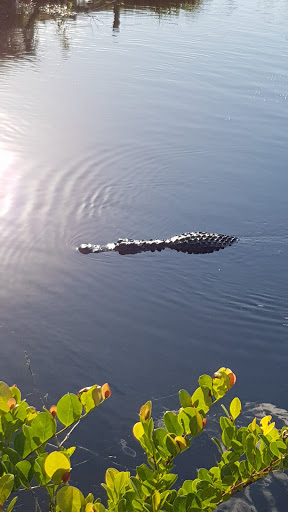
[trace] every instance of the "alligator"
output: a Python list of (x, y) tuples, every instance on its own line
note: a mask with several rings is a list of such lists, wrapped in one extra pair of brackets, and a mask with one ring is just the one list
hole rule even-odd
[(149, 251), (153, 252), (157, 251), (161, 251), (168, 248), (181, 252), (192, 254), (201, 254), (210, 253), (217, 251), (231, 245), (238, 239), (231, 236), (219, 234), (203, 232), (193, 232), (185, 233), (166, 239), (137, 240), (135, 239), (118, 239), (118, 241), (104, 245), (82, 244), (77, 248), (82, 254), (99, 253), (110, 251), (115, 251), (122, 255), (133, 254)]

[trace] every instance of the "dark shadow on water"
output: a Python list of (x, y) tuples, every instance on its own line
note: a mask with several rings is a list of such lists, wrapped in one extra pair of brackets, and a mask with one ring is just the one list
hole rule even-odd
[[(75, 20), (80, 13), (91, 13), (105, 10), (113, 12), (114, 16), (113, 20), (112, 29), (113, 33), (119, 32), (120, 26), (121, 11), (130, 10), (149, 10), (161, 17), (165, 15), (169, 15), (178, 16), (181, 10), (196, 11), (200, 6), (203, 0), (190, 0), (183, 2), (176, 0), (125, 0), (120, 3), (113, 0), (94, 0), (87, 2), (84, 0), (75, 0), (71, 1), (61, 0), (56, 1), (40, 0), (35, 0), (34, 2), (17, 0), (0, 0), (0, 60), (27, 58), (27, 56), (36, 55), (37, 45), (37, 22), (52, 20), (62, 25), (71, 20)], [(65, 41), (64, 47), (70, 44)]]

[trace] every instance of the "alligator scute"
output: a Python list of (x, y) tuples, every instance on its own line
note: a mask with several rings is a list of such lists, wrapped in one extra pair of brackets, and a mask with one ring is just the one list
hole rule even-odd
[(150, 252), (161, 251), (167, 248), (181, 252), (192, 254), (200, 254), (211, 253), (219, 250), (231, 245), (237, 241), (236, 237), (226, 235), (197, 231), (199, 232), (193, 232), (185, 233), (166, 239), (137, 240), (135, 239), (120, 239), (116, 242), (105, 245), (81, 244), (77, 250), (83, 254), (98, 253), (111, 251), (115, 251), (122, 255), (131, 254), (135, 254), (150, 251)]

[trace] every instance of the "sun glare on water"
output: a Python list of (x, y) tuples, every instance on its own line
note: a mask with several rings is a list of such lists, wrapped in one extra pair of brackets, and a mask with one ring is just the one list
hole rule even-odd
[(10, 210), (15, 192), (16, 184), (19, 176), (14, 176), (13, 173), (12, 165), (14, 161), (14, 157), (13, 153), (4, 149), (0, 147), (0, 217), (5, 216), (8, 212)]

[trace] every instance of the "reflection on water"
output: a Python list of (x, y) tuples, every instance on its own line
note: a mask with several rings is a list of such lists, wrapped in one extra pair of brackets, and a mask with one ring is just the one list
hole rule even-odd
[[(73, 471), (73, 479), (87, 492), (101, 493), (94, 481), (101, 481), (108, 465), (131, 468), (143, 460), (131, 431), (141, 405), (152, 398), (155, 418), (163, 416), (163, 408), (178, 408), (177, 389), (194, 390), (198, 374), (212, 373), (221, 366), (231, 367), (237, 375), (237, 393), (242, 401), (269, 402), (287, 410), (288, 318), (287, 267), (288, 245), (287, 215), (288, 161), (287, 127), (288, 107), (287, 32), (288, 0), (219, 0), (183, 3), (142, 0), (116, 4), (73, 3), (67, 11), (64, 3), (2, 2), (0, 22), (0, 169), (0, 275), (1, 379), (21, 386), (24, 396), (34, 388), (25, 365), (24, 350), (28, 351), (42, 395), (49, 393), (49, 403), (55, 403), (67, 391), (74, 392), (93, 383), (110, 382), (113, 397), (78, 429), (76, 443), (90, 450), (91, 461), (83, 465), (89, 454), (79, 449), (79, 470)], [(224, 251), (190, 257), (174, 251), (121, 256), (111, 252), (83, 257), (75, 248), (85, 241), (101, 244), (121, 238), (161, 238), (196, 230), (235, 234), (240, 241)], [(203, 461), (212, 466), (215, 454), (203, 435), (193, 452), (192, 470), (190, 457), (182, 469), (190, 476)], [(287, 504), (280, 504), (277, 494), (277, 511), (286, 512)], [(271, 512), (266, 503), (258, 512)]]
[(74, 0), (70, 1), (66, 0), (35, 0), (34, 2), (17, 0), (1, 0), (0, 11), (0, 59), (13, 57), (20, 58), (26, 55), (31, 55), (35, 54), (37, 44), (36, 21), (42, 21), (55, 20), (59, 28), (59, 32), (62, 37), (62, 44), (64, 48), (68, 49), (65, 30), (62, 25), (69, 20), (76, 20), (77, 14), (82, 13), (88, 14), (94, 12), (102, 10), (113, 10), (114, 16), (112, 28), (115, 34), (119, 31), (121, 14), (121, 9), (140, 10), (144, 8), (149, 9), (160, 16), (167, 14), (179, 15), (180, 9), (184, 9), (190, 11), (196, 10), (203, 0), (192, 0), (185, 2), (181, 2), (181, 0), (141, 0), (134, 2), (130, 0), (126, 0), (120, 3), (116, 0)]

